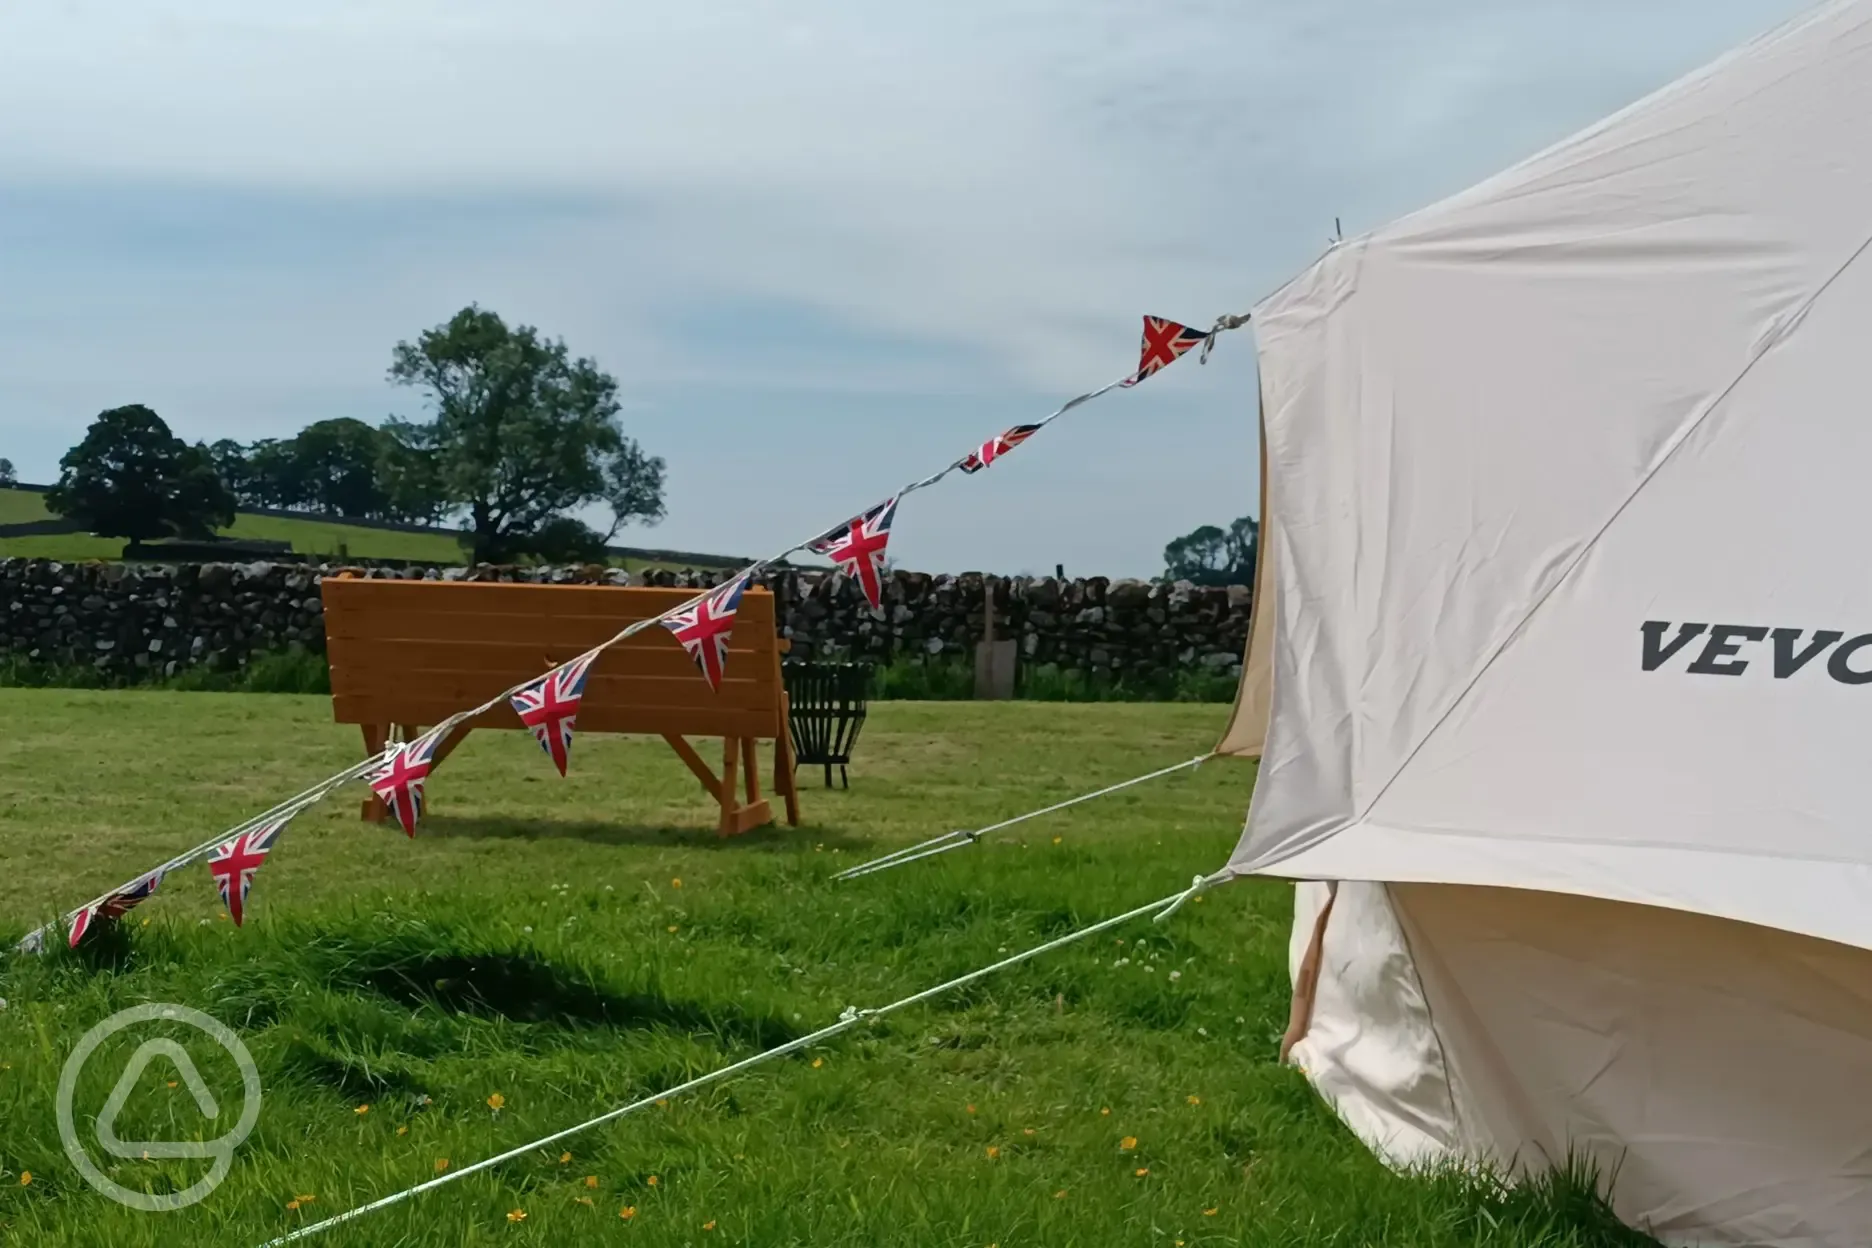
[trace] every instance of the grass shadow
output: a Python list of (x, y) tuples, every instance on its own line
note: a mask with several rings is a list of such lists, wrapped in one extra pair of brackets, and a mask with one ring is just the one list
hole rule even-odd
[(788, 828), (784, 823), (770, 824), (737, 836), (721, 837), (712, 827), (664, 825), (658, 826), (578, 821), (556, 821), (498, 817), (435, 817), (423, 824), (423, 834), (440, 838), (540, 840), (573, 839), (601, 845), (671, 847), (717, 851), (784, 852), (797, 850), (803, 842), (844, 850), (868, 849), (876, 843), (869, 838), (853, 835), (837, 827)]
[(652, 992), (616, 994), (584, 976), (527, 953), (429, 951), (396, 957), (388, 948), (366, 954), (338, 972), (348, 982), (406, 1006), (431, 1006), (447, 1013), (496, 1018), (514, 1022), (623, 1029), (663, 1028), (688, 1033), (707, 1033), (760, 1047), (770, 1047), (796, 1038), (796, 1030), (776, 1016), (752, 1013), (740, 1008), (677, 1000)]

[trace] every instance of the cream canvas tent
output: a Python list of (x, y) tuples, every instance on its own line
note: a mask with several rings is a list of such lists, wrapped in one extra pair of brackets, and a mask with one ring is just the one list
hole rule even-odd
[(1472, 190), (1334, 249), (1256, 309), (1264, 426), (1262, 581), (1241, 698), (1222, 751), (1263, 759), (1246, 829), (1224, 873), (1296, 879), (1295, 966), (1318, 931), (1321, 953), (1309, 1028), (1292, 1055), (1353, 1129), (1393, 1163), (1475, 1156), (1512, 1169), (1585, 1153), (1611, 1171), (1620, 1215), (1672, 1242), (1872, 1245), (1872, 259), (1872, 0), (1824, 6)]

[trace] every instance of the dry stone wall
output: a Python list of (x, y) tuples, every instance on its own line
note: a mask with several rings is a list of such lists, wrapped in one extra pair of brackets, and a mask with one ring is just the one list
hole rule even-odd
[[(781, 627), (799, 657), (967, 661), (984, 634), (986, 590), (992, 586), (995, 636), (1017, 641), (1025, 662), (1137, 680), (1164, 680), (1183, 672), (1238, 673), (1249, 624), (1249, 591), (1131, 580), (982, 577), (898, 572), (889, 578), (882, 616), (872, 613), (853, 582), (842, 575), (781, 570), (763, 581), (779, 598)], [(240, 667), (253, 655), (277, 651), (324, 651), (319, 581), (338, 567), (275, 563), (164, 565), (0, 560), (0, 659), (50, 666), (88, 665), (118, 678), (158, 677), (201, 664), (226, 671)], [(632, 583), (621, 570), (597, 568), (442, 568), (414, 566), (353, 569), (365, 576), (576, 583)], [(701, 587), (709, 578), (664, 572), (643, 578), (645, 583)]]

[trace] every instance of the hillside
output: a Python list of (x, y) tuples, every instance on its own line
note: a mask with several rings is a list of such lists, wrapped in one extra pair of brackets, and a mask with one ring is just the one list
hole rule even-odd
[[(456, 530), (370, 521), (355, 522), (282, 512), (244, 509), (220, 535), (232, 538), (290, 542), (294, 553), (323, 557), (435, 563), (463, 563), (464, 556)], [(10, 526), (55, 524), (59, 521), (44, 507), (42, 486), (0, 487), (0, 557), (37, 557), (71, 561), (120, 558), (124, 542), (80, 532), (7, 533)], [(609, 548), (615, 561), (632, 570), (659, 567), (725, 568), (742, 566), (746, 561), (727, 556), (646, 548), (614, 546)]]

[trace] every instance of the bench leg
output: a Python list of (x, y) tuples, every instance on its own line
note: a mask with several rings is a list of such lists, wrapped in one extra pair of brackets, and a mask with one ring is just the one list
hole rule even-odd
[(794, 752), (790, 726), (790, 700), (783, 691), (781, 702), (781, 713), (775, 739), (774, 787), (783, 798), (788, 826), (799, 826), (800, 812), (797, 785), (797, 760)]
[(783, 798), (788, 826), (798, 826), (800, 822), (800, 809), (796, 779), (796, 766), (788, 737), (784, 734), (775, 740), (774, 787)]
[(746, 804), (751, 806), (761, 801), (761, 794), (754, 738), (741, 738), (740, 743), (740, 756), (743, 773)]
[(732, 738), (723, 738), (724, 749), (721, 779), (721, 793), (720, 802), (721, 814), (719, 833), (723, 837), (735, 835), (740, 829), (736, 826), (737, 805), (735, 800), (736, 772), (739, 761), (738, 743)]
[[(383, 752), (388, 736), (388, 725), (364, 724), (361, 728), (367, 757), (375, 757)], [(382, 822), (388, 818), (388, 808), (373, 792), (363, 800), (361, 808), (361, 819), (375, 823)]]

